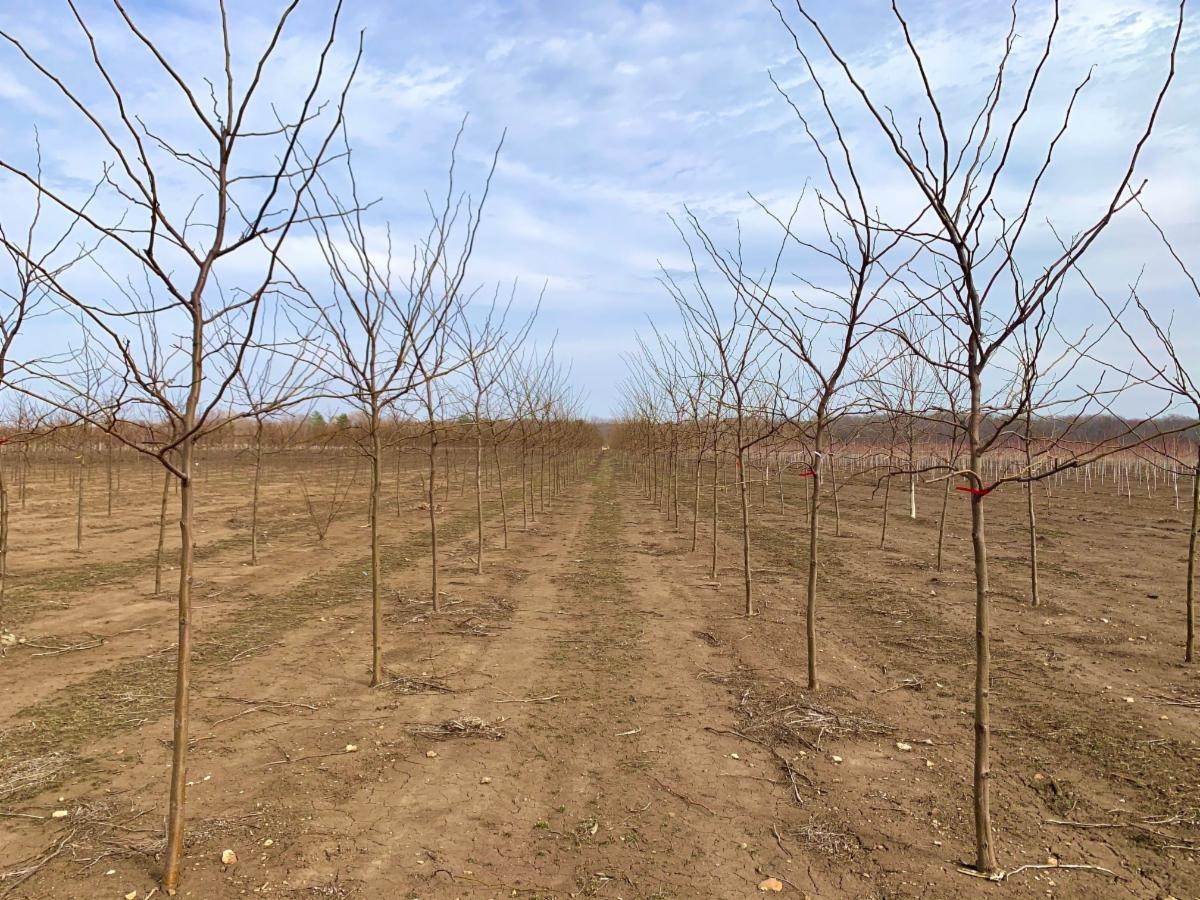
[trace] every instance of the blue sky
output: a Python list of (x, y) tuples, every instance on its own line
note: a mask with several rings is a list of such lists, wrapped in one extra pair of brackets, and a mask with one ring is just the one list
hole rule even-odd
[[(767, 0), (641, 2), (347, 2), (340, 64), (345, 66), (356, 30), (366, 29), (366, 55), (348, 110), (363, 193), (383, 198), (375, 212), (403, 231), (420, 219), (424, 191), (442, 188), (448, 149), (463, 115), (470, 115), (462, 150), (464, 179), (477, 179), (503, 129), (508, 130), (472, 275), (479, 284), (520, 278), (522, 303), (531, 303), (544, 282), (548, 288), (535, 334), (542, 343), (557, 333), (557, 349), (588, 396), (588, 412), (604, 416), (617, 405), (622, 360), (648, 317), (669, 324), (674, 310), (657, 280), (660, 261), (671, 269), (682, 264), (680, 242), (668, 217), (686, 203), (719, 235), (731, 240), (739, 220), (751, 252), (767, 247), (772, 232), (747, 193), (780, 208), (794, 200), (817, 167), (797, 122), (767, 77), (770, 70), (805, 109), (815, 100), (787, 35)], [(1152, 0), (1075, 0), (1064, 3), (1058, 58), (1034, 114), (1032, 136), (1051, 127), (1065, 91), (1094, 64), (1094, 74), (1040, 210), (1068, 232), (1102, 205), (1163, 68), (1174, 5)], [(924, 2), (902, 4), (951, 117), (964, 115), (985, 89), (1008, 22), (1006, 2)], [(1184, 249), (1199, 244), (1197, 174), (1200, 170), (1200, 95), (1196, 75), (1200, 27), (1187, 26), (1179, 76), (1140, 174), (1150, 179), (1145, 201)], [(40, 128), (49, 174), (84, 179), (98, 173), (99, 149), (76, 137), (78, 124), (12, 51), (0, 51), (0, 132), (8, 154), (28, 153), (33, 123)], [(915, 81), (886, 3), (824, 0), (810, 4), (845, 54), (902, 119), (916, 107)], [(1143, 280), (1149, 302), (1164, 311), (1188, 302), (1145, 228), (1132, 218), (1115, 226), (1089, 262), (1089, 272), (1104, 285), (1123, 286), (1149, 261)], [(189, 72), (216, 74), (220, 63), (208, 1), (141, 2), (129, 9)], [(0, 18), (68, 78), (86, 87), (92, 78), (68, 10), (54, 2), (38, 5), (2, 0)], [(833, 80), (833, 98), (874, 195), (886, 206), (906, 202), (899, 180), (873, 129), (845, 90)], [(272, 88), (286, 98), (289, 80), (309, 66), (330, 4), (307, 1), (282, 49)], [(234, 2), (235, 41), (248, 48), (260, 44), (272, 2)], [(1046, 21), (1047, 4), (1023, 0), (1016, 65), (1028, 65)], [(104, 3), (82, 3), (104, 46), (120, 58), (124, 39)], [(131, 57), (124, 76), (150, 108), (161, 88), (146, 79)], [(1196, 309), (1178, 325), (1184, 345), (1200, 350)], [(1081, 300), (1065, 308), (1081, 324), (1092, 314)]]

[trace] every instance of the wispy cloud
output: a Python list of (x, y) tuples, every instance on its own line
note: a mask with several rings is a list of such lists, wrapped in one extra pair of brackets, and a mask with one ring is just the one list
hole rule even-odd
[[(470, 114), (460, 160), (475, 184), (504, 128), (508, 130), (476, 259), (478, 280), (519, 280), (531, 298), (547, 283), (541, 339), (557, 331), (597, 414), (616, 404), (617, 361), (647, 317), (669, 315), (670, 302), (656, 282), (658, 260), (676, 268), (684, 261), (670, 216), (685, 204), (728, 237), (739, 219), (751, 253), (766, 246), (773, 233), (749, 194), (778, 209), (787, 208), (819, 169), (794, 115), (770, 83), (768, 69), (805, 109), (815, 102), (811, 85), (773, 8), (764, 0), (666, 2), (517, 0), (460, 4), (356, 0), (347, 4), (343, 42), (334, 65), (347, 69), (357, 31), (364, 28), (366, 53), (348, 113), (359, 178), (366, 194), (383, 198), (374, 213), (414, 232), (425, 215), (424, 191), (442, 189), (450, 145), (463, 117)], [(1076, 113), (1076, 129), (1037, 211), (1069, 230), (1100, 205), (1164, 69), (1163, 49), (1176, 11), (1170, 0), (1075, 0), (1063, 4), (1059, 54), (1034, 110), (1017, 169), (1032, 164), (1038, 140), (1057, 126), (1065, 93), (1094, 67), (1093, 82)], [(903, 4), (939, 93), (955, 123), (971, 116), (987, 88), (1007, 27), (1008, 5), (984, 0), (925, 0)], [(1189, 25), (1177, 83), (1142, 171), (1151, 181), (1146, 198), (1186, 247), (1198, 244), (1196, 172), (1200, 170), (1200, 130), (1191, 111), (1199, 105), (1197, 28)], [(903, 119), (920, 101), (919, 86), (886, 2), (814, 3), (853, 65)], [(9, 143), (31, 145), (30, 126), (41, 126), (54, 176), (85, 179), (98, 173), (102, 147), (72, 139), (72, 120), (10, 51), (0, 56), (0, 127)], [(201, 2), (145, 3), (132, 7), (191, 75), (214, 77), (221, 65), (210, 6)], [(892, 160), (835, 72), (820, 64), (871, 193), (885, 206), (905, 203)], [(37, 7), (19, 30), (89, 96), (103, 102), (66, 10)], [(266, 89), (280, 98), (303, 83), (323, 39), (317, 28), (329, 6), (303, 5)], [(1120, 223), (1095, 261), (1107, 280), (1126, 284), (1153, 250), (1145, 230)], [(1022, 2), (1015, 72), (1033, 65), (1047, 21), (1045, 5)], [(147, 81), (117, 43), (108, 45), (115, 64), (150, 104), (168, 110), (174, 101), (168, 86)], [(268, 25), (260, 4), (234, 4), (239, 51), (261, 46)], [(83, 5), (102, 22), (112, 18), (100, 5)], [(118, 41), (116, 28), (97, 32), (102, 41)], [(1160, 305), (1176, 302), (1164, 282)]]

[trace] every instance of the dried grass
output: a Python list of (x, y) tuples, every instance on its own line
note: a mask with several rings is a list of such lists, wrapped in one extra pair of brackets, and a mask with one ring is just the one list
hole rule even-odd
[(482, 738), (490, 740), (499, 740), (505, 736), (499, 725), (506, 719), (501, 719), (491, 722), (472, 716), (464, 716), (456, 719), (452, 719), (439, 723), (412, 723), (403, 727), (410, 734), (420, 735), (437, 740), (447, 740), (457, 738)]
[(24, 759), (8, 760), (0, 756), (0, 802), (33, 794), (53, 783), (66, 764), (66, 756), (56, 751), (48, 754)]

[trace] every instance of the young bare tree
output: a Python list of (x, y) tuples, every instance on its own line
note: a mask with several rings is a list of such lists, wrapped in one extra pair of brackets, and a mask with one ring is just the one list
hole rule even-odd
[[(250, 566), (257, 566), (259, 559), (259, 517), (265, 457), (268, 450), (267, 432), (269, 424), (287, 410), (307, 400), (312, 388), (311, 382), (321, 369), (315, 364), (321, 357), (321, 348), (312, 342), (312, 333), (302, 335), (280, 327), (278, 321), (273, 328), (274, 338), (249, 348), (241, 364), (231, 366), (234, 376), (229, 389), (232, 422), (237, 420), (239, 411), (246, 411), (253, 427), (250, 450), (253, 468), (249, 519), (250, 539)], [(301, 417), (292, 424), (292, 438), (300, 430), (305, 420)], [(161, 559), (163, 536), (160, 522), (159, 554)], [(166, 486), (163, 497), (164, 520), (166, 507)], [(156, 594), (161, 590), (156, 572)]]
[[(494, 421), (488, 414), (493, 396), (533, 324), (544, 293), (544, 288), (531, 315), (518, 325), (511, 335), (507, 333), (507, 319), (518, 287), (514, 283), (506, 303), (500, 303), (498, 291), (479, 315), (473, 315), (470, 310), (458, 318), (458, 328), (452, 335), (457, 357), (463, 360), (462, 404), (471, 428), (474, 447), (474, 469), (476, 524), (476, 572), (481, 575), (484, 570), (483, 461), (485, 435), (494, 427)], [(498, 476), (503, 478), (497, 449), (496, 454)], [(503, 526), (507, 547), (507, 524), (506, 519)]]
[[(717, 371), (711, 374), (719, 383), (723, 402), (717, 405), (727, 411), (732, 419), (729, 430), (740, 498), (744, 611), (746, 616), (754, 615), (751, 558), (749, 452), (773, 433), (780, 423), (776, 415), (779, 379), (773, 371), (774, 358), (767, 348), (767, 337), (757, 312), (773, 288), (783, 247), (761, 275), (752, 276), (747, 269), (740, 244), (735, 251), (723, 252), (716, 245), (695, 216), (687, 212), (692, 239), (676, 225), (689, 256), (691, 267), (687, 286), (664, 268), (661, 280), (683, 316), (709, 346)], [(728, 305), (718, 304), (710, 292), (691, 240), (696, 240), (720, 283), (731, 292)]]
[[(25, 179), (8, 178), (3, 185), (6, 198), (15, 209), (24, 200), (31, 210), (23, 228), (16, 224), (7, 226), (0, 218), (0, 246), (11, 269), (6, 267), (6, 277), (0, 283), (0, 405), (10, 400), (6, 385), (6, 376), (14, 345), (26, 324), (47, 311), (47, 295), (50, 289), (41, 272), (46, 271), (59, 276), (88, 254), (88, 249), (82, 246), (67, 254), (63, 251), (80, 221), (78, 216), (71, 216), (49, 237), (45, 233), (48, 229), (43, 217), (45, 204), (41, 189), (43, 172), (40, 140), (35, 128), (35, 163), (32, 173), (32, 185)], [(0, 634), (4, 631), (4, 609), (7, 581), (10, 528), (10, 504), (9, 487), (4, 465), (0, 461)], [(22, 443), (38, 431), (37, 419), (17, 414), (15, 419), (26, 427), (0, 437), (0, 445), (15, 442)], [(22, 406), (18, 394), (17, 407)]]
[[(441, 612), (439, 581), (438, 531), (436, 486), (437, 476), (437, 455), (440, 434), (445, 428), (445, 402), (438, 376), (439, 372), (456, 367), (447, 363), (450, 338), (458, 322), (451, 322), (434, 333), (425, 353), (415, 361), (421, 378), (421, 388), (414, 400), (414, 405), (420, 408), (426, 427), (428, 461), (426, 495), (430, 527), (430, 582), (431, 606), (434, 613)], [(452, 314), (457, 317), (462, 311), (456, 304)], [(449, 472), (447, 467), (447, 495), (449, 491)]]
[(356, 448), (370, 465), (369, 520), (370, 525), (372, 637), (371, 687), (383, 682), (380, 523), (383, 513), (384, 424), (391, 411), (433, 379), (443, 375), (445, 336), (458, 312), (464, 283), (501, 146), (497, 145), (478, 202), (457, 191), (455, 180), (458, 147), (466, 122), (460, 127), (451, 150), (446, 193), (438, 205), (429, 204), (430, 225), (412, 249), (396, 259), (389, 225), (382, 243), (376, 245), (366, 211), (369, 204), (361, 197), (348, 142), (343, 145), (344, 173), (341, 186), (331, 172), (320, 172), (309, 184), (304, 208), (329, 278), (320, 291), (297, 282), (303, 306), (321, 342), (329, 348), (328, 360), (319, 364), (327, 381), (325, 392), (351, 405), (359, 414), (361, 427), (354, 432)]
[[(1149, 329), (1149, 337), (1137, 335), (1123, 315), (1125, 308), (1110, 305), (1089, 281), (1093, 294), (1105, 304), (1115, 325), (1125, 337), (1134, 354), (1134, 362), (1141, 365), (1145, 371), (1135, 372), (1132, 367), (1122, 367), (1107, 358), (1101, 364), (1118, 369), (1127, 377), (1134, 377), (1166, 393), (1173, 405), (1180, 404), (1191, 411), (1193, 422), (1200, 422), (1200, 372), (1193, 356), (1180, 346), (1173, 332), (1173, 316), (1166, 321), (1145, 302), (1136, 286), (1132, 289), (1132, 298)], [(1184, 662), (1189, 664), (1195, 662), (1197, 554), (1200, 547), (1200, 435), (1193, 429), (1191, 455), (1185, 457), (1179, 448), (1165, 442), (1156, 442), (1152, 448), (1191, 476), (1191, 500), (1186, 561), (1185, 590)], [(1192, 265), (1185, 260), (1162, 226), (1139, 201), (1141, 212), (1158, 238), (1196, 304), (1200, 304), (1200, 285)]]
[[(785, 299), (769, 283), (749, 285), (745, 293), (754, 300), (753, 313), (782, 351), (794, 359), (806, 396), (795, 398), (810, 440), (811, 460), (805, 476), (812, 478), (809, 496), (806, 606), (807, 677), (809, 689), (817, 689), (817, 586), (819, 570), (820, 513), (824, 486), (823, 471), (830, 427), (850, 406), (842, 400), (855, 380), (855, 360), (864, 342), (874, 336), (878, 324), (872, 320), (873, 308), (893, 278), (884, 261), (901, 239), (897, 234), (876, 226), (871, 217), (860, 178), (841, 133), (834, 129), (839, 147), (835, 158), (825, 151), (799, 107), (784, 93), (823, 163), (830, 190), (815, 190), (815, 215), (822, 219), (826, 240), (819, 244), (798, 234), (792, 226), (801, 208), (799, 203), (787, 218), (768, 212), (784, 233), (784, 245), (798, 249), (804, 258), (788, 262), (801, 270), (830, 270), (826, 280), (800, 274), (803, 287)], [(834, 121), (827, 100), (821, 95), (827, 119)]]
[[(1169, 50), (1169, 69), (1151, 100), (1144, 127), (1134, 132), (1123, 168), (1114, 176), (1093, 217), (1045, 259), (1031, 260), (1034, 209), (1079, 97), (1090, 79), (1090, 73), (1064, 98), (1058, 129), (1041, 147), (1020, 188), (1015, 144), (1025, 133), (1053, 50), (1060, 20), (1056, 5), (1033, 69), (1022, 80), (1009, 76), (1017, 30), (1016, 4), (992, 81), (975, 114), (962, 121), (947, 115), (908, 23), (895, 2), (891, 8), (913, 66), (913, 78), (925, 110), (902, 122), (866, 85), (802, 0), (793, 0), (793, 17), (824, 53), (879, 134), (916, 199), (919, 217), (905, 216), (916, 225), (879, 223), (884, 230), (903, 235), (920, 249), (923, 258), (914, 268), (929, 297), (945, 298), (942, 322), (958, 345), (950, 359), (928, 359), (929, 364), (949, 367), (969, 385), (964, 420), (958, 423), (966, 437), (967, 465), (956, 473), (969, 481), (976, 588), (974, 801), (976, 868), (989, 876), (997, 870), (990, 801), (991, 681), (990, 617), (984, 501), (996, 484), (984, 483), (984, 455), (996, 445), (1000, 431), (1024, 412), (1022, 408), (989, 409), (985, 394), (991, 371), (1024, 323), (1033, 318), (1116, 215), (1138, 195), (1132, 179), (1175, 71), (1175, 59), (1183, 23), (1183, 2)], [(826, 95), (800, 34), (776, 0), (777, 11), (822, 98)], [(1018, 259), (1038, 275), (1022, 279)], [(999, 417), (1001, 428), (984, 428), (992, 417)], [(1046, 477), (1048, 467), (1024, 477)]]
[[(31, 256), (9, 230), (3, 246), (31, 268), (46, 290), (85, 324), (119, 390), (101, 404), (87, 395), (84, 375), (68, 356), (23, 362), (17, 389), (64, 411), (160, 462), (179, 484), (181, 548), (170, 799), (162, 887), (172, 893), (179, 885), (183, 850), (190, 693), (196, 446), (215, 427), (237, 367), (257, 340), (262, 310), (275, 300), (279, 255), (301, 214), (302, 191), (323, 163), (338, 127), (357, 56), (347, 76), (334, 85), (331, 60), (341, 7), (334, 8), (308, 83), (292, 86), (290, 110), (270, 101), (263, 86), (297, 3), (293, 1), (278, 17), (263, 46), (243, 67), (233, 65), (234, 24), (221, 4), (212, 43), (217, 80), (191, 81), (169, 58), (167, 49), (118, 3), (112, 21), (100, 21), (70, 6), (104, 102), (93, 103), (31, 48), (39, 46), (4, 28), (0, 34), (8, 48), (43, 79), (48, 93), (77, 115), (90, 140), (111, 160), (104, 165), (100, 200), (39, 181), (37, 173), (5, 153), (0, 168), (39, 193), (45, 206), (79, 222), (80, 241), (91, 246), (87, 279), (77, 266), (63, 274), (55, 261)], [(141, 53), (140, 79), (152, 79), (162, 90), (138, 94), (109, 63), (113, 38), (122, 40), (121, 54)], [(306, 162), (296, 151), (305, 133), (315, 149)]]

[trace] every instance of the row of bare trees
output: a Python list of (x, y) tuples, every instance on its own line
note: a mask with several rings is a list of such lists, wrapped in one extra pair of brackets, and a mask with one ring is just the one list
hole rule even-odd
[[(886, 541), (886, 499), (893, 477), (908, 481), (910, 515), (915, 517), (917, 481), (943, 483), (943, 511), (952, 486), (969, 495), (974, 576), (974, 793), (976, 868), (989, 876), (998, 870), (990, 808), (991, 639), (986, 512), (988, 495), (1005, 485), (1022, 485), (1027, 493), (1032, 603), (1039, 603), (1034, 486), (1117, 454), (1157, 456), (1192, 474), (1193, 520), (1187, 577), (1185, 658), (1193, 660), (1197, 442), (1170, 440), (1200, 416), (1191, 364), (1135, 285), (1115, 298), (1086, 274), (1085, 256), (1117, 216), (1137, 215), (1145, 183), (1136, 174), (1170, 86), (1184, 22), (1183, 3), (1162, 52), (1162, 74), (1128, 140), (1126, 157), (1110, 175), (1096, 174), (1090, 218), (1069, 223), (1070, 234), (1040, 220), (1074, 110), (1092, 76), (1086, 75), (1056, 103), (1046, 74), (1060, 26), (1057, 4), (1039, 40), (1032, 68), (1016, 62), (1017, 3), (992, 76), (969, 115), (951, 114), (931, 77), (920, 43), (897, 4), (892, 6), (897, 33), (910, 63), (917, 109), (904, 115), (888, 106), (802, 0), (774, 6), (801, 68), (804, 97), (772, 78), (812, 152), (813, 172), (802, 197), (786, 210), (756, 200), (762, 228), (778, 238), (748, 246), (741, 228), (727, 245), (689, 209), (678, 228), (690, 265), (662, 271), (661, 280), (680, 314), (669, 327), (663, 321), (630, 359), (621, 445), (642, 458), (663, 453), (667, 496), (681, 464), (694, 466), (697, 511), (702, 460), (728, 454), (738, 495), (745, 614), (753, 615), (750, 456), (758, 455), (764, 496), (772, 447), (784, 447), (808, 485), (806, 605), (807, 685), (817, 689), (822, 517), (833, 433), (884, 426), (887, 455), (875, 474), (885, 497), (881, 542)], [(874, 133), (890, 160), (888, 192), (880, 193), (879, 163), (850, 138), (852, 126)], [(1083, 321), (1059, 314), (1063, 293), (1096, 298)], [(1163, 229), (1145, 215), (1198, 300), (1192, 272)], [(1155, 389), (1165, 395), (1137, 416), (1119, 415), (1135, 387), (1142, 406)], [(713, 464), (712, 571), (716, 573), (718, 465)], [(916, 450), (930, 429), (940, 435), (933, 458)], [(1039, 113), (1056, 117), (1057, 127), (1045, 136), (1031, 123)], [(661, 476), (645, 462), (642, 479), (652, 495)], [(1101, 421), (1112, 427), (1098, 441), (1078, 438)], [(1130, 309), (1141, 311), (1151, 333), (1127, 325)], [(1182, 405), (1188, 419), (1162, 419)], [(1185, 449), (1186, 459), (1168, 456), (1167, 446)]]
[[(372, 631), (371, 685), (382, 679), (383, 487), (387, 454), (416, 450), (426, 454), (433, 608), (438, 609), (436, 482), (440, 443), (470, 434), (476, 493), (477, 569), (484, 568), (483, 466), (490, 449), (504, 499), (502, 454), (519, 455), (523, 518), (527, 526), (574, 472), (580, 449), (595, 443), (595, 429), (578, 419), (578, 402), (554, 356), (525, 345), (538, 304), (521, 302), (516, 283), (485, 293), (470, 274), (502, 137), (485, 168), (463, 180), (458, 154), (463, 128), (454, 139), (443, 192), (423, 198), (425, 226), (395, 234), (356, 175), (345, 112), (364, 44), (361, 33), (346, 42), (340, 33), (341, 2), (332, 5), (305, 83), (277, 84), (299, 2), (287, 3), (252, 56), (225, 4), (216, 7), (211, 38), (213, 78), (173, 61), (167, 48), (118, 2), (108, 16), (71, 9), (92, 68), (89, 84), (74, 83), (41, 57), (38, 43), (1, 29), (4, 45), (80, 128), (80, 144), (98, 155), (93, 184), (43, 177), (40, 149), (27, 156), (11, 141), (0, 154), (7, 208), (0, 215), (0, 245), (5, 251), (0, 332), (0, 382), (9, 426), (1, 440), (12, 448), (64, 437), (78, 442), (79, 539), (82, 543), (85, 467), (97, 448), (119, 446), (158, 465), (164, 475), (155, 590), (160, 590), (169, 505), (174, 487), (179, 519), (178, 630), (169, 807), (162, 887), (172, 893), (178, 888), (183, 854), (191, 689), (195, 512), (202, 485), (196, 462), (205, 444), (240, 434), (253, 458), (250, 562), (259, 560), (258, 527), (264, 461), (273, 446), (315, 436), (306, 412), (316, 403), (334, 409), (341, 427), (323, 436), (351, 450), (369, 469)], [(0, 599), (3, 589), (9, 522), (8, 466), (0, 459)], [(129, 53), (141, 55), (138, 81), (128, 78)], [(163, 89), (149, 95), (136, 87), (148, 77)]]

